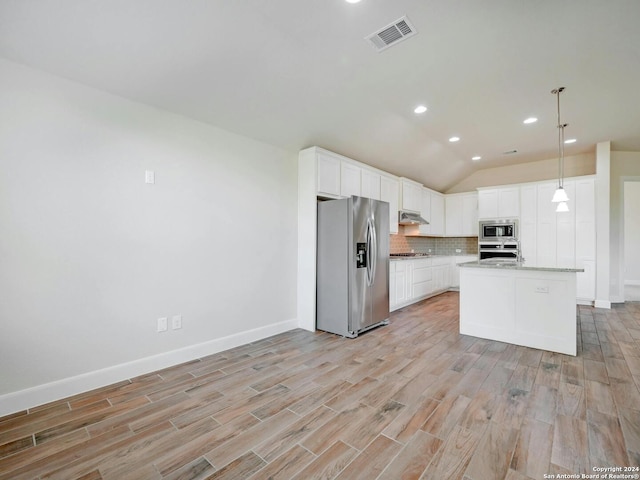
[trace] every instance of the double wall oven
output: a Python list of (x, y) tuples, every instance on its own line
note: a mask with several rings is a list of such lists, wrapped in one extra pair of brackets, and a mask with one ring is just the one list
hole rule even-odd
[(521, 260), (518, 236), (518, 219), (498, 219), (496, 220), (484, 220), (479, 222), (479, 260), (498, 259), (505, 261), (516, 261)]

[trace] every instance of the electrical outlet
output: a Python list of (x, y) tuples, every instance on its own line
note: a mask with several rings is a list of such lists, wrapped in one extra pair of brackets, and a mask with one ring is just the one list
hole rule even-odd
[(536, 286), (535, 288), (535, 292), (538, 293), (549, 293), (549, 287), (547, 286)]
[(157, 319), (157, 332), (164, 332), (168, 330), (168, 321), (167, 317), (162, 317)]
[(456, 254), (457, 253), (461, 253), (463, 251), (460, 249), (455, 249)]
[(172, 329), (174, 330), (183, 328), (182, 327), (182, 316), (180, 315), (176, 315), (172, 316)]

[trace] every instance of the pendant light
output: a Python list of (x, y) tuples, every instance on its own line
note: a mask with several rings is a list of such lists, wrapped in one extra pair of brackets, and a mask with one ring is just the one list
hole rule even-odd
[(552, 202), (558, 204), (555, 212), (568, 212), (569, 210), (567, 203), (569, 200), (563, 185), (564, 175), (564, 129), (568, 124), (561, 123), (560, 116), (560, 93), (564, 91), (565, 87), (561, 87), (550, 92), (557, 96), (558, 138), (558, 159), (559, 166), (558, 183), (558, 187), (553, 195)]

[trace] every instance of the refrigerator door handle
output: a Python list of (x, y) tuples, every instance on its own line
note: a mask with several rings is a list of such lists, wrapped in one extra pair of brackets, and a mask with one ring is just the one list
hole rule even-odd
[(378, 247), (377, 236), (374, 222), (371, 218), (370, 222), (371, 228), (372, 242), (373, 246), (371, 255), (372, 259), (371, 284), (372, 286), (375, 281), (377, 263), (378, 251)]
[(366, 241), (367, 245), (366, 254), (367, 255), (366, 268), (367, 285), (372, 286), (374, 277), (375, 269), (375, 260), (376, 256), (375, 249), (375, 230), (372, 224), (371, 219), (367, 219), (367, 224)]

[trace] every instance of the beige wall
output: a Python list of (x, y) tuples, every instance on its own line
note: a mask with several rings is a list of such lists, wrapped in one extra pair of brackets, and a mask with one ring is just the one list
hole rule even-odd
[(610, 214), (610, 223), (611, 293), (612, 301), (621, 301), (623, 297), (623, 272), (622, 268), (624, 261), (623, 243), (624, 239), (624, 212), (623, 208), (624, 202), (624, 196), (623, 185), (625, 180), (640, 180), (640, 152), (621, 152), (611, 151), (610, 199), (611, 203)]
[[(554, 179), (558, 177), (558, 160), (552, 159), (507, 166), (483, 169), (474, 173), (449, 189), (444, 193), (455, 193), (472, 191), (479, 187), (513, 184)], [(595, 152), (565, 157), (565, 177), (571, 177), (595, 174)]]

